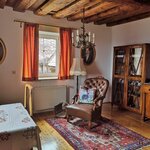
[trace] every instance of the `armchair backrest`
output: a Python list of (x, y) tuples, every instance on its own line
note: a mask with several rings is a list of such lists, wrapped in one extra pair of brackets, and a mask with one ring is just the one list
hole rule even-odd
[(109, 82), (108, 80), (102, 77), (97, 77), (93, 78), (89, 78), (84, 81), (84, 85), (83, 86), (88, 89), (91, 88), (96, 88), (96, 97), (101, 97), (105, 98), (106, 93), (108, 88)]

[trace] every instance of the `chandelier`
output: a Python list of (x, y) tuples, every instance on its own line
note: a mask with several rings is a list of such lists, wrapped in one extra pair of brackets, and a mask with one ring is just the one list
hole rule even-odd
[(76, 29), (76, 33), (72, 32), (72, 45), (77, 48), (90, 48), (95, 46), (95, 36), (94, 32), (92, 35), (91, 32), (88, 32), (88, 34), (85, 30), (84, 18), (85, 16), (85, 9), (83, 9), (83, 20), (82, 18), (83, 26), (81, 27), (81, 31), (77, 30)]

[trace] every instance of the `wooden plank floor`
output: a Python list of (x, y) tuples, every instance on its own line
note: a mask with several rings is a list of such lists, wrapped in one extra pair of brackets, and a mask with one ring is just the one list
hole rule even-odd
[[(109, 103), (105, 103), (107, 104), (103, 104), (102, 116), (103, 116), (114, 121), (144, 136), (145, 137), (150, 138), (150, 120), (145, 122), (142, 121), (141, 116), (141, 115), (131, 112), (124, 110), (119, 110), (115, 105), (112, 110), (111, 108), (111, 104)], [(59, 140), (57, 139), (58, 133), (54, 132), (52, 134), (49, 127), (44, 121), (44, 119), (47, 118), (54, 117), (53, 113), (41, 113), (43, 114), (38, 114), (34, 116), (35, 120), (40, 128), (41, 130), (40, 137), (41, 135), (42, 141), (42, 150), (71, 150), (72, 148), (68, 146), (67, 148), (63, 146), (67, 144), (65, 142), (63, 139)], [(142, 148), (145, 150), (150, 150), (150, 147), (145, 147), (147, 148)]]

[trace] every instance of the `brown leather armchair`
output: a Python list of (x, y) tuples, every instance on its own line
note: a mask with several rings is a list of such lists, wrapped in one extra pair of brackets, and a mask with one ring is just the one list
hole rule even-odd
[(67, 121), (69, 121), (70, 117), (73, 116), (81, 118), (85, 120), (88, 120), (88, 127), (90, 130), (92, 123), (93, 122), (99, 120), (101, 118), (101, 114), (102, 108), (103, 100), (105, 97), (108, 87), (109, 83), (108, 80), (102, 77), (98, 77), (94, 78), (89, 78), (84, 81), (84, 83), (83, 87), (88, 88), (86, 89), (92, 88), (96, 88), (96, 92), (95, 97), (92, 104), (88, 104), (78, 103), (78, 95), (75, 95), (73, 99), (73, 103), (67, 106), (66, 107), (66, 113)]

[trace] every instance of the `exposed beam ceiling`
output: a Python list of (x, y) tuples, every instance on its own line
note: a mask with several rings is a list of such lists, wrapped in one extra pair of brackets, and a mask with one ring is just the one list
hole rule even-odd
[[(120, 4), (112, 2), (105, 2), (101, 3), (101, 4), (86, 10), (85, 11), (85, 17), (88, 17), (105, 11), (108, 9), (114, 8), (115, 7), (119, 5), (120, 5)], [(78, 20), (83, 18), (83, 13), (81, 10), (80, 12), (70, 17), (68, 17), (68, 19), (69, 21), (73, 21)]]
[[(147, 13), (148, 14), (149, 11), (150, 13), (149, 9), (150, 11), (150, 6), (146, 6), (145, 5), (144, 10), (142, 6), (139, 6), (139, 7), (135, 9), (134, 7), (133, 9), (129, 11), (124, 11), (126, 12), (122, 14), (118, 14), (114, 16), (106, 18), (107, 17), (103, 18), (99, 18), (99, 20), (94, 22), (94, 24), (99, 25), (101, 25), (105, 23), (107, 25), (108, 23), (110, 27), (113, 22), (119, 22), (121, 22), (119, 21), (123, 22), (121, 21), (126, 20), (126, 22), (128, 22), (127, 20), (130, 18), (134, 19), (132, 20), (134, 21), (139, 19), (143, 19), (144, 17), (142, 18), (141, 17), (139, 18), (136, 16)], [(145, 17), (148, 17), (150, 16), (146, 15)], [(117, 25), (116, 23), (114, 24)], [(124, 21), (123, 23), (125, 23)], [(110, 22), (111, 24), (109, 24)], [(140, 11), (140, 14), (139, 13)]]
[(52, 16), (55, 18), (63, 18), (68, 16), (74, 13), (77, 13), (79, 10), (79, 8), (82, 9), (86, 6), (84, 5), (90, 2), (90, 0), (76, 0), (72, 5), (65, 8), (59, 11)]
[[(44, 16), (46, 15), (50, 15), (54, 18), (60, 19), (61, 18), (67, 18), (68, 21), (72, 21), (81, 20), (85, 22), (86, 23), (90, 23), (92, 22), (97, 25), (105, 24), (108, 26), (112, 26), (137, 20), (145, 18), (150, 17), (150, 0), (0, 0), (0, 7), (2, 10), (5, 6), (9, 6), (12, 7), (14, 11), (25, 12), (23, 11), (29, 10), (33, 11), (36, 15), (40, 15)], [(83, 8), (85, 11), (85, 16), (83, 20), (83, 17)]]

